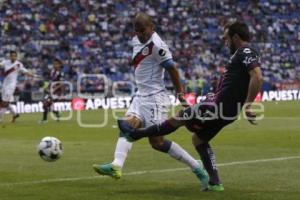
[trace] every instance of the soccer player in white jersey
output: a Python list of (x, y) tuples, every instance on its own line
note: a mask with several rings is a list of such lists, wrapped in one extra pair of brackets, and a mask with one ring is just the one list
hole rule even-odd
[(12, 114), (13, 115), (12, 122), (15, 122), (16, 118), (18, 118), (19, 114), (15, 111), (10, 103), (14, 101), (14, 93), (16, 88), (18, 75), (19, 75), (19, 72), (23, 73), (29, 76), (35, 77), (39, 77), (38, 76), (33, 74), (26, 69), (21, 62), (17, 60), (17, 52), (15, 51), (11, 51), (10, 54), (10, 58), (1, 62), (0, 63), (0, 67), (4, 67), (4, 80), (2, 86), (2, 100), (0, 103), (0, 121), (2, 120), (3, 116), (8, 109)]
[[(135, 80), (137, 85), (138, 91), (132, 102), (129, 109), (125, 115), (131, 125), (135, 127), (147, 127), (161, 122), (168, 117), (169, 105), (170, 101), (165, 89), (164, 80), (164, 71), (166, 70), (169, 74), (175, 88), (177, 94), (183, 94), (183, 88), (180, 82), (179, 75), (172, 57), (172, 55), (167, 45), (154, 30), (154, 28), (151, 17), (148, 14), (140, 13), (136, 15), (134, 22), (135, 35), (132, 41), (133, 49), (132, 64), (135, 70)], [(203, 167), (201, 162), (197, 161), (188, 153), (184, 149), (174, 142), (168, 140), (163, 137), (149, 137), (149, 142), (154, 149), (168, 154), (173, 158), (182, 162), (189, 166), (201, 182), (202, 186), (205, 188), (208, 181), (207, 173)], [(132, 147), (132, 143), (126, 140), (121, 132), (117, 142), (113, 162), (105, 165), (92, 165), (96, 172), (102, 175), (107, 175), (118, 180), (121, 177), (122, 173), (121, 171), (127, 156)], [(181, 97), (180, 100), (185, 101)]]

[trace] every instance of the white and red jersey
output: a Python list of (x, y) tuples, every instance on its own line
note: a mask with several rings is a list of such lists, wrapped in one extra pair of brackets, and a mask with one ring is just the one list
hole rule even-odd
[(167, 60), (172, 59), (172, 55), (169, 49), (167, 44), (162, 40), (156, 32), (154, 32), (149, 40), (145, 43), (141, 43), (136, 36), (132, 39), (133, 51), (132, 60), (132, 64), (135, 69), (135, 80), (137, 85), (138, 91), (138, 95), (142, 96), (156, 93), (165, 89), (164, 78), (164, 68), (159, 65)]
[(0, 63), (0, 67), (4, 66), (4, 79), (2, 87), (5, 89), (15, 90), (17, 84), (17, 80), (19, 72), (25, 73), (29, 71), (23, 66), (23, 64), (19, 61), (11, 62), (11, 60), (4, 60)]

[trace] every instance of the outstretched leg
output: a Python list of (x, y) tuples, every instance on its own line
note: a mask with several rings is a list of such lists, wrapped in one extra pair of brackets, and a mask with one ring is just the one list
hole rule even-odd
[(176, 117), (172, 117), (160, 123), (152, 125), (146, 128), (137, 129), (133, 127), (125, 121), (123, 120), (118, 120), (118, 124), (120, 129), (125, 135), (126, 139), (130, 141), (135, 141), (140, 139), (144, 137), (148, 137), (161, 136), (167, 135), (175, 131), (180, 127), (186, 125), (188, 121), (192, 118), (194, 110), (194, 108), (192, 107), (188, 107), (184, 109), (179, 111)]
[(178, 120), (174, 118), (171, 118), (159, 124), (155, 124), (146, 128), (143, 128), (137, 129), (131, 126), (127, 121), (123, 120), (118, 120), (118, 124), (120, 129), (125, 135), (126, 139), (130, 141), (135, 141), (145, 137), (150, 137), (167, 135), (173, 132), (186, 123), (182, 120)]

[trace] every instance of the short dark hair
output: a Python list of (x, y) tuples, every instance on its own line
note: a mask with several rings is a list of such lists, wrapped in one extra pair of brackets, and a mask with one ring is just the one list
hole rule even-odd
[(228, 24), (225, 26), (225, 30), (228, 29), (228, 34), (231, 38), (236, 34), (243, 40), (248, 42), (251, 39), (249, 30), (247, 24), (243, 22), (239, 21), (235, 21), (235, 22)]
[(15, 53), (16, 55), (17, 53), (17, 52), (13, 50), (12, 49), (9, 53), (10, 55)]
[(146, 13), (140, 12), (136, 14), (134, 18), (134, 25), (139, 24), (143, 24), (145, 23), (150, 25), (153, 26), (154, 24), (151, 16)]
[(58, 63), (62, 64), (62, 60), (61, 60), (58, 58), (54, 58), (54, 62), (58, 62)]

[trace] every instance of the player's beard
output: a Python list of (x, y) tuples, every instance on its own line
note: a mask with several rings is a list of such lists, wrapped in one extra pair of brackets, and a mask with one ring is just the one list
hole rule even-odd
[(236, 50), (236, 48), (234, 44), (233, 44), (231, 44), (230, 47), (230, 52), (232, 56), (235, 52)]

